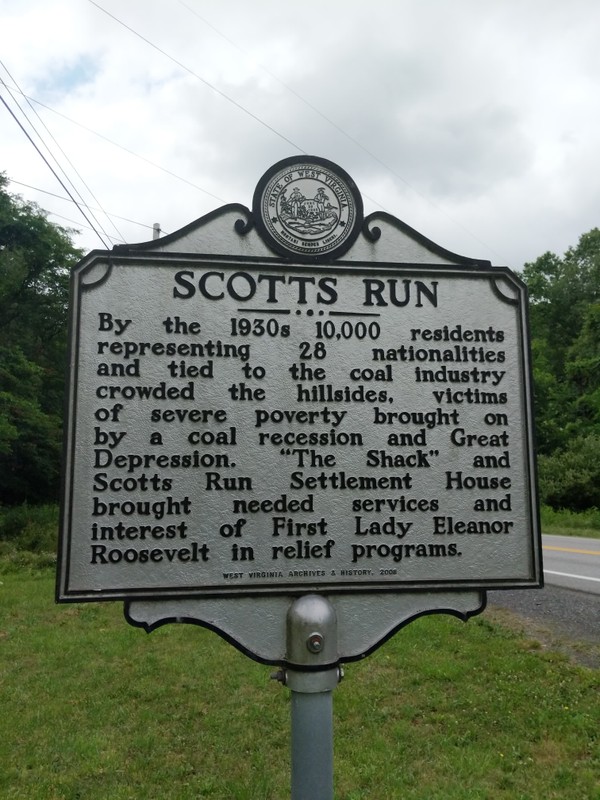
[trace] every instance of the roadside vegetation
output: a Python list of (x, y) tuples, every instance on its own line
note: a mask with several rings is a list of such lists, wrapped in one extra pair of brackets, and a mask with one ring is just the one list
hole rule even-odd
[(541, 519), (541, 529), (544, 534), (555, 535), (587, 537), (596, 539), (600, 538), (600, 510), (593, 508), (578, 513), (565, 509), (555, 510), (548, 506), (542, 506), (540, 515)]
[(46, 569), (55, 569), (57, 552), (59, 511), (57, 505), (30, 506), (24, 504), (20, 506), (0, 507), (0, 575), (22, 571), (30, 573)]

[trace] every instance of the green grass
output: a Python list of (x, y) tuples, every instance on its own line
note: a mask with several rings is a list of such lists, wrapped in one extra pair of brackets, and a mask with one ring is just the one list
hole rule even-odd
[[(0, 576), (0, 794), (3, 799), (62, 800), (283, 800), (289, 796), (289, 691), (268, 678), (272, 669), (252, 662), (213, 633), (194, 626), (169, 625), (149, 635), (126, 624), (119, 603), (54, 605), (52, 571), (23, 569)], [(346, 666), (346, 678), (334, 692), (336, 800), (600, 800), (600, 671), (580, 667), (493, 621), (486, 613), (465, 625), (452, 617), (436, 616), (415, 621), (362, 663)]]

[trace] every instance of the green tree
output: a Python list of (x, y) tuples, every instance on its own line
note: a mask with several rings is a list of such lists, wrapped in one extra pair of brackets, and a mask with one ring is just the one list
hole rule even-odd
[[(583, 333), (591, 313), (589, 309), (600, 302), (600, 229), (596, 228), (581, 236), (577, 246), (568, 249), (562, 258), (549, 252), (524, 266), (523, 277), (528, 286), (531, 301), (530, 312), (539, 451), (547, 456), (558, 448), (566, 448), (573, 437), (586, 432), (586, 421), (590, 421), (594, 414), (589, 404), (597, 403), (598, 395), (581, 384), (581, 362), (593, 332)], [(587, 395), (584, 402), (581, 394)]]
[(531, 301), (530, 312), (541, 496), (543, 501), (556, 508), (562, 507), (577, 511), (600, 505), (600, 230), (596, 228), (581, 236), (576, 247), (569, 248), (562, 258), (548, 252), (524, 268), (523, 276), (528, 285)]
[(565, 365), (566, 374), (575, 394), (574, 408), (579, 427), (582, 432), (595, 432), (600, 434), (600, 303), (594, 303), (586, 309), (581, 330), (567, 354)]
[(69, 270), (82, 255), (72, 244), (69, 232), (49, 222), (39, 208), (8, 193), (6, 176), (0, 176), (0, 504), (54, 500), (58, 498), (62, 408), (64, 391)]

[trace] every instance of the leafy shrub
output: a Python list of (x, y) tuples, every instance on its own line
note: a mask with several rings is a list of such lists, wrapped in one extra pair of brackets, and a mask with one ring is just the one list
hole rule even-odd
[(539, 457), (539, 472), (541, 501), (555, 509), (566, 509), (577, 511), (593, 508), (600, 508), (600, 436), (595, 434), (574, 438), (566, 448), (551, 455)]
[(17, 573), (26, 573), (30, 575), (42, 575), (49, 569), (56, 569), (57, 558), (55, 553), (46, 552), (42, 553), (35, 553), (17, 549), (7, 543), (0, 541), (0, 575), (5, 575)]
[(561, 531), (560, 529), (573, 532), (581, 531), (581, 535), (589, 535), (590, 531), (600, 531), (600, 509), (596, 508), (588, 509), (581, 512), (576, 512), (566, 509), (554, 509), (549, 506), (543, 505), (540, 511), (541, 524), (543, 533), (549, 530)]
[(30, 506), (25, 504), (20, 506), (0, 508), (0, 542), (10, 542), (17, 550), (38, 553), (55, 553), (57, 545), (58, 507), (54, 505)]

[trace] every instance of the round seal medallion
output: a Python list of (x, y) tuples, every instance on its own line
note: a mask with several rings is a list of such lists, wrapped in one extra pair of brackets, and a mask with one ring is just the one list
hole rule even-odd
[(277, 163), (263, 176), (256, 189), (253, 202), (253, 213), (258, 228), (263, 238), (274, 251), (287, 256), (292, 255), (303, 260), (318, 261), (338, 257), (346, 251), (356, 239), (362, 225), (363, 212), (362, 199), (356, 186), (348, 174), (332, 162), (313, 156), (289, 158)]

